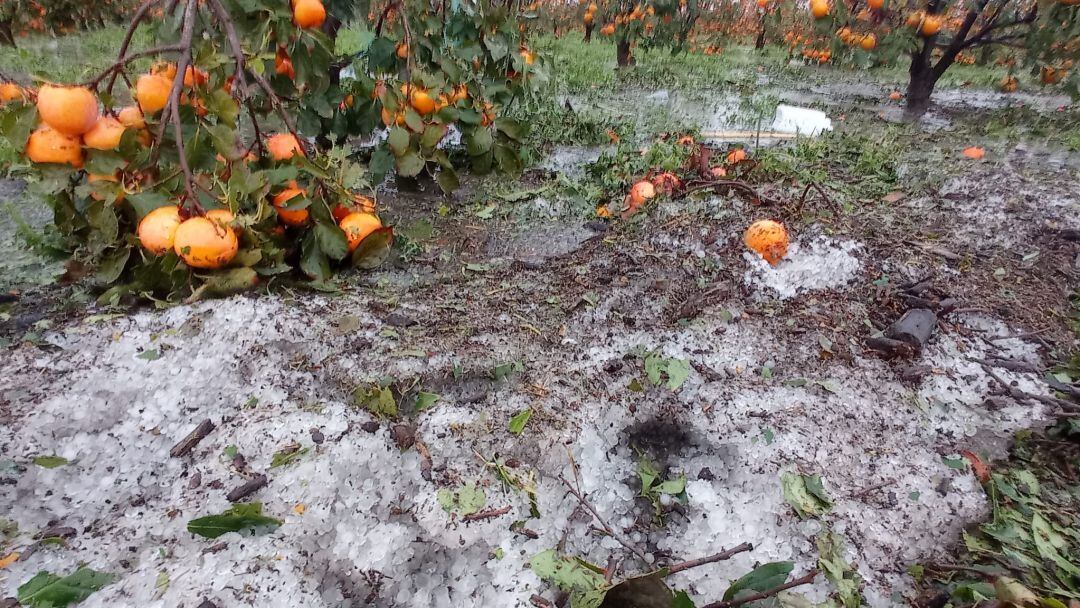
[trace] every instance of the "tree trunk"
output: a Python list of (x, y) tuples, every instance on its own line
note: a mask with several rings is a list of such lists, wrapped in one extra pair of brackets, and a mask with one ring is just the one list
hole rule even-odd
[(13, 34), (12, 19), (8, 18), (9, 19), (0, 20), (0, 45), (13, 47), (16, 46), (15, 42), (15, 38)]
[(620, 67), (630, 67), (636, 64), (632, 52), (630, 42), (626, 40), (619, 40), (617, 43), (617, 65)]
[(758, 35), (755, 44), (755, 49), (759, 50), (763, 49), (765, 45), (766, 27), (766, 15), (763, 13), (760, 20), (759, 29)]
[(906, 112), (912, 115), (921, 116), (929, 108), (931, 95), (936, 84), (937, 78), (934, 70), (917, 56), (912, 58), (912, 64), (909, 72), (910, 76), (906, 96)]
[(585, 27), (584, 43), (590, 43), (592, 38), (592, 33), (594, 28), (594, 24), (587, 24)]

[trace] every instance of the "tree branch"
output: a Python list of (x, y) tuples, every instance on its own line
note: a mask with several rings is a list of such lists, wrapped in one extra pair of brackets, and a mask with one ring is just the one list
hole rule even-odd
[(179, 45), (166, 45), (147, 49), (132, 53), (122, 57), (94, 78), (84, 85), (96, 89), (100, 82), (112, 73), (114, 80), (118, 71), (122, 71), (127, 64), (135, 60), (151, 56), (155, 56), (166, 53), (180, 52), (184, 49)]
[[(139, 6), (133, 16), (126, 32), (118, 53), (118, 58), (123, 58), (126, 54), (134, 35), (139, 25), (151, 8), (161, 2), (161, 0), (146, 0), (143, 4)], [(107, 86), (107, 91), (111, 93), (116, 79), (116, 72), (112, 72), (114, 73)]]
[(584, 496), (583, 494), (561, 475), (559, 479), (577, 499), (582, 506), (591, 514), (602, 527), (603, 531), (630, 551), (644, 563), (649, 565), (649, 562), (641, 551), (626, 541), (622, 539), (620, 535), (616, 534), (611, 527)]
[(750, 543), (743, 543), (731, 549), (705, 557), (674, 564), (667, 568), (668, 574), (673, 574), (703, 565), (729, 559), (735, 555), (744, 552), (753, 550), (753, 545)]
[(759, 593), (727, 601), (721, 601), (710, 603), (701, 608), (733, 608), (745, 604), (774, 596), (781, 592), (791, 588), (811, 583), (820, 572), (815, 569), (801, 577), (773, 588)]

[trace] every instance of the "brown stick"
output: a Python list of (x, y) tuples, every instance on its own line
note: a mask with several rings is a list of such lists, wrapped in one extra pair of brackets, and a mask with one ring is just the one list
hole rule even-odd
[(820, 572), (816, 569), (811, 571), (802, 577), (783, 584), (763, 592), (728, 601), (721, 601), (710, 603), (701, 608), (734, 608), (741, 605), (774, 596), (781, 592), (791, 588), (811, 583)]
[(592, 514), (592, 515), (602, 527), (603, 531), (622, 545), (645, 563), (648, 564), (649, 562), (641, 551), (617, 535), (611, 527), (596, 510), (583, 495), (583, 494), (561, 475), (559, 479), (577, 499), (582, 506)]
[(228, 493), (226, 497), (229, 501), (234, 503), (242, 500), (267, 485), (268, 481), (267, 477), (262, 474), (256, 474), (255, 476), (243, 484), (235, 488)]
[(174, 445), (170, 451), (170, 456), (175, 457), (182, 457), (188, 453), (216, 427), (210, 419), (205, 419), (183, 439)]
[[(154, 5), (158, 4), (162, 0), (148, 0), (138, 7), (133, 15), (118, 53), (118, 57), (123, 57), (127, 54), (127, 50), (140, 23), (145, 17), (147, 13)], [(112, 72), (114, 73), (107, 86), (107, 91), (111, 92), (116, 80), (116, 72)]]
[(461, 521), (468, 522), (480, 521), (497, 517), (510, 512), (511, 506), (508, 505), (501, 508), (482, 511), (463, 516)]
[(999, 375), (986, 363), (980, 363), (986, 373), (1007, 391), (1010, 397), (1020, 402), (1027, 401), (1036, 401), (1066, 412), (1080, 412), (1080, 404), (1075, 404), (1053, 397), (1048, 397), (1029, 393), (1013, 386)]
[(669, 574), (673, 574), (703, 565), (729, 559), (735, 555), (744, 552), (753, 550), (753, 545), (750, 543), (743, 543), (731, 549), (705, 557), (691, 560), (669, 566), (667, 570)]
[(774, 205), (780, 204), (776, 200), (761, 194), (751, 186), (743, 181), (735, 180), (717, 180), (714, 181), (688, 186), (684, 193), (686, 195), (699, 191), (722, 188), (729, 188), (740, 191), (756, 199), (759, 204)]
[(183, 50), (179, 45), (167, 45), (146, 49), (123, 56), (93, 79), (85, 83), (86, 87), (96, 88), (104, 78), (115, 72), (124, 68), (130, 62), (138, 59), (173, 52), (179, 52)]

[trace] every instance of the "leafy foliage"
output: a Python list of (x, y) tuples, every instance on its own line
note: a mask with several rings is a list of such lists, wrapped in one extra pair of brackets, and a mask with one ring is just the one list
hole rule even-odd
[(938, 570), (931, 563), (920, 568), (929, 582), (949, 592), (954, 606), (963, 607), (974, 605), (985, 599), (1013, 600), (1033, 598), (1044, 606), (1063, 606), (1080, 598), (1080, 514), (1075, 511), (1080, 501), (1080, 486), (1076, 482), (1071, 465), (1080, 455), (1080, 426), (1067, 419), (1041, 438), (1026, 430), (1019, 436), (1008, 463), (995, 469), (984, 486), (992, 511), (988, 520), (976, 528), (965, 531), (958, 561), (968, 565), (966, 571)]

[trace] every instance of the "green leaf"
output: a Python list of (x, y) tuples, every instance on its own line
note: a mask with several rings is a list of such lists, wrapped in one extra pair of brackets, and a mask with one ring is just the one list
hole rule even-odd
[(604, 577), (593, 569), (585, 566), (581, 561), (559, 555), (553, 548), (533, 556), (529, 563), (529, 567), (540, 578), (565, 591), (576, 591), (585, 592), (603, 589), (607, 586)]
[(399, 175), (406, 177), (412, 177), (418, 175), (423, 169), (425, 165), (425, 161), (415, 152), (409, 152), (398, 158), (396, 164)]
[(394, 156), (389, 149), (380, 147), (373, 153), (370, 161), (368, 167), (372, 177), (372, 185), (376, 186), (380, 184), (384, 181), (385, 177), (394, 166)]
[(466, 138), (466, 152), (471, 156), (479, 156), (485, 154), (491, 150), (493, 143), (493, 138), (490, 129), (486, 127), (479, 127)]
[(237, 503), (221, 514), (194, 519), (187, 524), (187, 529), (190, 533), (213, 539), (230, 532), (250, 531), (253, 535), (260, 532), (270, 531), (280, 526), (282, 522), (277, 519), (263, 515), (261, 503)]
[(18, 588), (17, 599), (21, 605), (36, 608), (60, 608), (83, 601), (93, 593), (113, 581), (113, 575), (96, 571), (82, 566), (69, 575), (61, 577), (46, 571), (40, 571), (32, 578)]
[(308, 447), (301, 448), (298, 446), (294, 445), (281, 449), (273, 454), (270, 468), (279, 468), (293, 463), (302, 456), (310, 451)]
[(160, 359), (162, 355), (159, 349), (148, 349), (135, 356), (139, 359), (147, 361), (154, 361)]
[(527, 131), (528, 130), (515, 120), (507, 118), (497, 118), (494, 122), (495, 127), (507, 137), (518, 142), (522, 141)]
[(860, 576), (844, 558), (844, 549), (842, 538), (827, 528), (816, 539), (816, 545), (819, 552), (819, 567), (828, 579), (836, 588), (838, 597), (845, 608), (859, 608), (862, 602), (860, 588), (862, 581)]
[(301, 243), (301, 255), (300, 266), (302, 271), (309, 277), (316, 280), (328, 280), (332, 275), (328, 258), (319, 246), (318, 242), (313, 231), (306, 234)]
[(787, 472), (782, 475), (781, 479), (783, 492), (785, 500), (793, 507), (800, 517), (805, 518), (813, 516), (819, 516), (829, 511), (832, 505), (828, 499), (818, 475), (806, 476), (796, 473)]
[(114, 250), (104, 255), (97, 265), (95, 275), (95, 280), (101, 285), (108, 285), (118, 280), (123, 272), (131, 255), (131, 247), (123, 247)]
[(444, 168), (440, 169), (436, 176), (436, 179), (442, 192), (447, 195), (451, 194), (459, 188), (460, 184), (457, 174), (453, 169)]
[(498, 61), (508, 55), (509, 43), (506, 38), (501, 32), (496, 34), (485, 36), (483, 42), (493, 60)]
[(328, 222), (324, 222), (320, 221), (315, 223), (314, 230), (316, 239), (321, 250), (332, 259), (338, 260), (344, 259), (349, 253), (348, 244), (348, 240), (343, 230), (335, 224)]
[(675, 496), (682, 494), (685, 490), (687, 480), (684, 474), (674, 479), (666, 480), (655, 486), (655, 491), (659, 493)]
[(223, 89), (214, 89), (204, 96), (204, 100), (209, 113), (217, 117), (220, 122), (232, 128), (236, 128), (236, 121), (240, 111), (239, 103), (227, 92)]
[(771, 562), (759, 566), (734, 582), (723, 595), (723, 601), (731, 601), (742, 591), (760, 592), (769, 590), (784, 583), (794, 567), (794, 562)]
[(691, 367), (688, 361), (677, 359), (672, 359), (667, 361), (666, 373), (668, 377), (667, 384), (668, 389), (675, 390), (679, 388), (686, 380), (689, 376)]
[(429, 409), (435, 405), (441, 397), (441, 395), (433, 393), (420, 391), (417, 396), (415, 407), (416, 411), (423, 411)]
[(463, 517), (480, 511), (486, 504), (486, 496), (483, 488), (474, 482), (470, 482), (455, 490), (443, 488), (437, 492), (437, 500), (442, 508), (448, 513), (453, 513)]
[(394, 155), (399, 157), (403, 155), (407, 152), (409, 145), (409, 132), (405, 129), (395, 125), (390, 131), (388, 137), (387, 142)]
[(443, 125), (433, 124), (427, 126), (422, 133), (420, 140), (420, 145), (425, 148), (434, 148), (442, 138), (445, 132)]
[(125, 201), (130, 204), (135, 211), (140, 220), (153, 210), (158, 208), (175, 204), (168, 199), (164, 194), (154, 191), (144, 191), (139, 193), (128, 195)]
[(391, 69), (394, 65), (395, 59), (396, 42), (388, 38), (380, 36), (374, 39), (368, 48), (367, 54), (369, 70), (375, 72)]
[(392, 227), (387, 226), (373, 232), (363, 239), (352, 255), (351, 262), (354, 267), (367, 270), (377, 268), (389, 257), (393, 243), (394, 235)]
[(522, 433), (532, 414), (532, 408), (526, 408), (526, 409), (513, 416), (509, 422), (509, 432), (515, 435), (518, 435)]
[(36, 456), (32, 459), (33, 464), (49, 469), (56, 468), (68, 464), (69, 460), (63, 457), (55, 455), (42, 455)]
[(674, 603), (672, 604), (672, 608), (696, 608), (696, 606), (692, 600), (686, 592), (682, 590), (675, 591)]
[(366, 409), (376, 415), (382, 417), (396, 417), (399, 410), (391, 388), (375, 384), (365, 387), (358, 387), (353, 393), (353, 403)]

